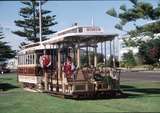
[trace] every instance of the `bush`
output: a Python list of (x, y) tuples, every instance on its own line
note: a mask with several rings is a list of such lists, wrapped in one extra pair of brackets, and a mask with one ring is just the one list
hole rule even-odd
[(97, 67), (105, 67), (105, 64), (103, 63), (99, 63), (98, 62)]
[(136, 60), (135, 59), (132, 51), (127, 52), (129, 53), (124, 53), (122, 59), (123, 57), (123, 61), (122, 62), (124, 63), (122, 63), (125, 67), (130, 68), (134, 67), (135, 65), (136, 67)]

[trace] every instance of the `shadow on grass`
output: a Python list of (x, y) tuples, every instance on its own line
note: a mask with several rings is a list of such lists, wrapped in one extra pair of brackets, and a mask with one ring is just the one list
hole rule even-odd
[[(160, 97), (160, 95), (157, 94), (160, 94), (160, 88), (138, 88), (134, 86), (126, 85), (121, 85), (121, 88), (122, 92), (117, 92), (116, 96), (114, 93), (109, 94), (111, 95), (105, 96), (100, 96), (96, 95), (93, 97), (77, 98), (74, 99), (77, 100), (103, 100), (108, 99), (106, 100), (111, 99), (123, 99), (136, 98), (140, 98), (145, 96), (149, 97), (147, 96), (152, 96), (156, 97), (154, 96)], [(74, 98), (69, 98), (72, 99)], [(152, 94), (154, 95), (151, 95)]]
[(18, 88), (17, 86), (7, 83), (0, 83), (0, 90), (5, 91), (13, 89)]
[(12, 80), (14, 79), (10, 78), (1, 78), (1, 80), (5, 81)]
[(122, 89), (131, 88), (136, 88), (134, 86), (126, 85), (120, 85), (121, 90)]
[(124, 92), (127, 96), (128, 94), (128, 98), (133, 98), (136, 97), (134, 98), (139, 97), (146, 95), (155, 94), (160, 94), (160, 88), (137, 88), (133, 86), (125, 85), (121, 85), (121, 89), (123, 90), (123, 94)]

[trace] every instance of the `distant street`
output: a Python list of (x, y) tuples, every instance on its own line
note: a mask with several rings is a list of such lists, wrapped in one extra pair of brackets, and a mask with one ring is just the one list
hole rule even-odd
[(139, 81), (137, 82), (144, 81), (152, 81), (150, 82), (155, 81), (160, 81), (160, 72), (122, 72), (121, 75), (121, 81), (135, 81), (133, 82)]
[[(137, 82), (144, 81), (152, 81), (150, 82), (155, 81), (159, 81), (160, 83), (160, 72), (121, 72), (121, 73), (120, 77), (121, 81), (129, 81), (134, 82), (139, 81)], [(6, 75), (12, 75), (12, 73), (8, 74)]]

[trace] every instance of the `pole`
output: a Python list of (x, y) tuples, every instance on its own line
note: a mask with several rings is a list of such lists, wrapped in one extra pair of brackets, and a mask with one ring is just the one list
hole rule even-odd
[(97, 43), (96, 46), (94, 48), (94, 66), (96, 69), (97, 65)]
[(103, 51), (102, 42), (101, 43), (101, 53), (103, 56)]
[(59, 78), (61, 74), (61, 55), (60, 50), (61, 52), (60, 47), (60, 45), (58, 45), (58, 68), (57, 81), (56, 91), (59, 92)]
[(41, 7), (42, 9), (41, 4), (41, 0), (39, 2), (39, 32), (40, 44), (42, 44), (42, 24), (41, 11)]
[(115, 68), (115, 37), (113, 40), (113, 68)]
[(107, 48), (106, 45), (107, 47), (106, 42), (104, 42), (105, 46), (105, 69), (107, 66), (107, 53), (106, 52)]
[(87, 61), (87, 68), (89, 65), (89, 60), (88, 47), (88, 43), (86, 49)]
[(91, 49), (92, 48), (88, 47), (88, 54), (89, 66), (91, 66)]
[(80, 46), (78, 42), (77, 51), (77, 67), (79, 68), (81, 66), (80, 57)]
[(110, 58), (112, 54), (111, 42), (110, 40)]
[(94, 17), (92, 15), (92, 20), (91, 23), (93, 27), (94, 25)]
[[(47, 67), (44, 67), (44, 76), (45, 80), (44, 78), (45, 91), (48, 91), (48, 78)], [(46, 49), (43, 50), (44, 54), (44, 55), (48, 55), (46, 53)]]

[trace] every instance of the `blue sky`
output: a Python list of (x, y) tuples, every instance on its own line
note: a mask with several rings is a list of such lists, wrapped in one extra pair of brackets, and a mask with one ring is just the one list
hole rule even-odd
[[(51, 28), (57, 31), (58, 31), (71, 26), (73, 23), (78, 22), (79, 25), (91, 25), (91, 20), (93, 16), (94, 18), (94, 24), (101, 27), (108, 33), (117, 33), (121, 34), (123, 33), (114, 28), (115, 24), (118, 23), (118, 19), (111, 17), (104, 13), (109, 9), (113, 7), (117, 10), (119, 9), (120, 5), (125, 4), (126, 4), (128, 8), (132, 5), (129, 1), (125, 0), (118, 0), (112, 1), (107, 0), (109, 1), (48, 1), (42, 8), (52, 11), (51, 15), (56, 15), (56, 21), (59, 23), (55, 26)], [(1, 13), (0, 22), (0, 26), (4, 27), (5, 41), (9, 42), (9, 45), (11, 45), (13, 49), (18, 49), (18, 46), (20, 42), (24, 41), (24, 38), (16, 36), (10, 32), (21, 28), (16, 27), (14, 23), (14, 20), (21, 19), (21, 18), (18, 13), (21, 7), (24, 7), (24, 5), (18, 1), (0, 1), (0, 15)], [(146, 2), (150, 2), (154, 4), (155, 6), (158, 0), (149, 0)], [(125, 28), (128, 29), (132, 29), (132, 25), (130, 24)], [(147, 22), (145, 21), (139, 21), (139, 24), (144, 24)]]

